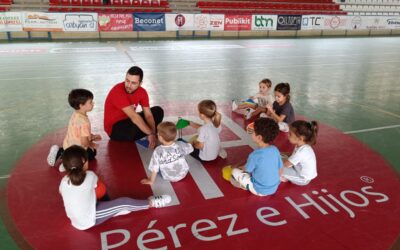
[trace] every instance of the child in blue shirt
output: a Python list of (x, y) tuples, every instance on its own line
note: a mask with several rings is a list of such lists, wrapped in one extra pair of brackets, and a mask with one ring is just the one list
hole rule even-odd
[(232, 171), (231, 181), (232, 185), (249, 191), (253, 194), (260, 196), (270, 195), (275, 193), (280, 183), (280, 169), (284, 166), (278, 149), (273, 145), (271, 145), (272, 141), (276, 138), (279, 132), (279, 126), (272, 118), (258, 118), (254, 123), (254, 133), (252, 133), (252, 139), (259, 147), (250, 154), (245, 165), (238, 168), (234, 168)]

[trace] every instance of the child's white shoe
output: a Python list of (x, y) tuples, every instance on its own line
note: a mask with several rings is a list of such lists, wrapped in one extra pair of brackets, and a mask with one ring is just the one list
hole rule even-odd
[(246, 114), (245, 119), (248, 120), (251, 118), (254, 111), (255, 110), (249, 109), (248, 109)]
[(283, 122), (279, 122), (278, 124), (279, 128), (280, 131), (285, 132), (289, 132), (289, 127), (287, 123)]
[(47, 157), (47, 161), (48, 165), (52, 166), (52, 168), (55, 164), (57, 159), (57, 154), (59, 150), (59, 146), (58, 145), (54, 145), (50, 147), (49, 153)]
[(232, 100), (232, 111), (233, 111), (237, 110), (238, 106), (235, 100)]
[(149, 198), (150, 202), (150, 204), (152, 207), (159, 208), (164, 207), (172, 201), (171, 196), (167, 195), (160, 195), (158, 196), (152, 196)]
[(63, 164), (61, 163), (59, 167), (59, 172), (65, 172), (66, 170)]
[(268, 118), (268, 115), (266, 113), (262, 113), (261, 112), (260, 117), (267, 118)]
[(220, 148), (219, 155), (219, 157), (223, 158), (221, 159), (226, 159), (227, 157), (227, 153), (225, 149), (224, 148)]

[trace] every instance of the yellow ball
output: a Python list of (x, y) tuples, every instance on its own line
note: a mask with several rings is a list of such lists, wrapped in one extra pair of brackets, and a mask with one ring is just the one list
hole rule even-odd
[(229, 165), (222, 168), (222, 175), (225, 180), (230, 181), (231, 176), (232, 172), (232, 168), (231, 165)]

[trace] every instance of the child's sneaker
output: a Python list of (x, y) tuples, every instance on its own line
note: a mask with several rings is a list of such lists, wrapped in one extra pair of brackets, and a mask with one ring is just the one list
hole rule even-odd
[(160, 195), (158, 196), (152, 196), (148, 199), (150, 200), (150, 204), (152, 207), (159, 208), (164, 207), (171, 202), (171, 196), (167, 195)]
[(283, 122), (279, 122), (278, 124), (279, 128), (280, 131), (285, 132), (289, 132), (289, 127), (287, 123)]
[(237, 110), (238, 106), (235, 100), (232, 100), (232, 111), (233, 111)]
[(245, 119), (248, 120), (251, 118), (254, 111), (255, 110), (250, 109), (247, 109), (247, 112), (245, 116)]
[(219, 157), (223, 158), (221, 159), (226, 159), (227, 157), (227, 153), (225, 149), (224, 148), (220, 148), (219, 155)]
[(266, 113), (262, 113), (261, 112), (260, 117), (264, 118), (268, 118), (268, 115)]
[(59, 172), (65, 172), (66, 170), (63, 164), (61, 163), (59, 167)]
[(53, 145), (52, 147), (51, 145), (51, 149), (50, 147), (49, 153), (47, 157), (47, 161), (48, 165), (49, 165), (53, 167), (55, 165), (57, 158), (57, 154), (59, 150), (59, 146), (57, 145)]

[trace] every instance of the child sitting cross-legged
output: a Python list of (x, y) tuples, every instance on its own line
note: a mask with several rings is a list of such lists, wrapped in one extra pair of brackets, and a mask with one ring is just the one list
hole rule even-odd
[(232, 171), (231, 181), (232, 185), (249, 191), (253, 194), (260, 196), (270, 195), (275, 193), (280, 183), (280, 169), (284, 166), (278, 149), (273, 145), (271, 143), (277, 136), (279, 132), (279, 126), (272, 118), (258, 118), (254, 123), (254, 131), (252, 134), (252, 139), (259, 147), (250, 154), (245, 165), (238, 168), (234, 168)]
[(175, 141), (177, 133), (176, 127), (174, 123), (168, 121), (160, 123), (157, 127), (158, 140), (163, 144), (159, 146), (154, 150), (149, 166), (151, 173), (150, 177), (141, 180), (141, 184), (153, 184), (156, 178), (158, 172), (160, 172), (163, 179), (174, 182), (179, 181), (185, 177), (189, 171), (189, 167), (184, 156), (190, 154), (193, 150), (192, 144), (181, 141)]

